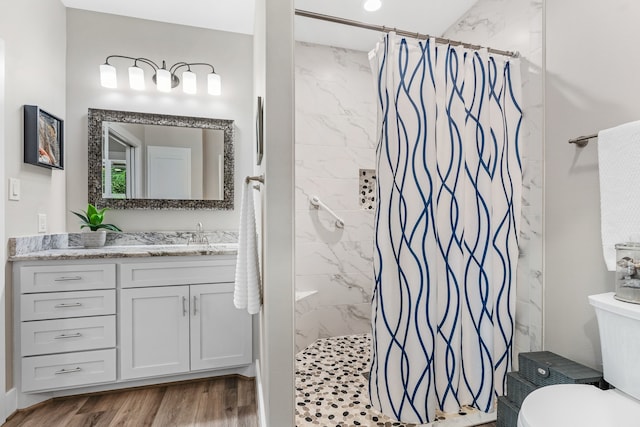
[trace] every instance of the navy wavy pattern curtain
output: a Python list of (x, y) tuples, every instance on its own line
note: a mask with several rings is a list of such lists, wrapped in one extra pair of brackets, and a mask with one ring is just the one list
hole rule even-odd
[(381, 412), (404, 422), (424, 423), (435, 420), (436, 411), (457, 412), (462, 405), (469, 405), (487, 412), (493, 410), (495, 395), (502, 395), (511, 363), (515, 322), (515, 274), (518, 255), (518, 236), (521, 206), (522, 168), (519, 146), (522, 117), (519, 60), (489, 55), (486, 50), (476, 51), (399, 37), (391, 33), (369, 54), (377, 82), (378, 116), (377, 176), (378, 185), (374, 256), (375, 289), (372, 304), (372, 351), (369, 390), (372, 403)]

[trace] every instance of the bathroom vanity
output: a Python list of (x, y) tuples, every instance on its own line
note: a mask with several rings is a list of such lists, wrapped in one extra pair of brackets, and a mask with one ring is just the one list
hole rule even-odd
[(18, 407), (24, 407), (52, 396), (82, 393), (234, 373), (252, 375), (252, 318), (246, 311), (236, 309), (233, 304), (235, 264), (235, 245), (212, 245), (203, 250), (181, 246), (154, 246), (107, 247), (99, 249), (48, 250), (14, 258), (13, 268), (14, 300), (14, 379), (18, 393)]

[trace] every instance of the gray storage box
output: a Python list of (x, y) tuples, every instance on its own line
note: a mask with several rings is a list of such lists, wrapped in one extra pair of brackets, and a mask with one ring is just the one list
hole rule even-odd
[(517, 406), (508, 400), (508, 398), (504, 396), (499, 396), (497, 404), (497, 414), (496, 427), (517, 427), (517, 421), (519, 410)]
[(519, 408), (527, 395), (539, 387), (535, 384), (522, 377), (518, 372), (507, 373), (507, 397), (513, 404)]
[(557, 384), (589, 384), (597, 386), (601, 388), (607, 388), (602, 376), (602, 373), (548, 351), (519, 353), (519, 372), (521, 376), (539, 386), (543, 386)]

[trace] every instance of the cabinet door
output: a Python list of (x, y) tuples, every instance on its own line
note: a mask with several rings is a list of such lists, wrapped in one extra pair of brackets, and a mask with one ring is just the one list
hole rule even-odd
[(233, 303), (233, 283), (219, 283), (215, 284), (191, 285), (191, 370), (198, 370), (219, 368), (243, 365), (251, 363), (252, 355), (252, 337), (251, 316), (244, 310), (237, 310)]
[(120, 295), (121, 306), (120, 329), (120, 356), (121, 378), (127, 379), (189, 372), (189, 287), (184, 285), (135, 289), (122, 289)]

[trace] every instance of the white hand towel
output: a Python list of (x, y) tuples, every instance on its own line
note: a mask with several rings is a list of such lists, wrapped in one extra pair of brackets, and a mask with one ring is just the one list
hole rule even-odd
[(255, 211), (253, 199), (253, 195), (252, 182), (244, 184), (243, 190), (238, 243), (238, 250), (235, 279), (234, 298), (234, 304), (237, 309), (247, 309), (249, 314), (255, 314), (259, 312), (261, 303), (261, 281), (259, 267), (256, 232)]
[(601, 214), (601, 229), (604, 258), (609, 271), (615, 271), (616, 266), (615, 253), (615, 244), (629, 242), (631, 234), (640, 233), (640, 196), (637, 191), (640, 186), (640, 120), (598, 132), (598, 153), (600, 184)]

